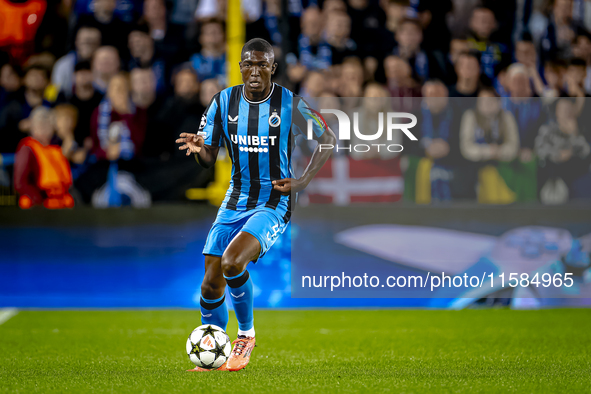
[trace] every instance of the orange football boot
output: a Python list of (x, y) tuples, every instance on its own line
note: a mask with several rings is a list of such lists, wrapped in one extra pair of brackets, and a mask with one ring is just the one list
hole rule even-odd
[(229, 358), (226, 367), (228, 371), (237, 371), (242, 369), (248, 365), (253, 348), (254, 349), (256, 341), (254, 337), (239, 336), (233, 343), (235, 345)]
[(220, 371), (228, 371), (227, 366), (227, 361), (226, 360), (220, 367), (216, 369), (206, 369), (199, 367), (196, 366), (194, 369), (187, 370), (187, 371), (192, 372), (201, 372)]

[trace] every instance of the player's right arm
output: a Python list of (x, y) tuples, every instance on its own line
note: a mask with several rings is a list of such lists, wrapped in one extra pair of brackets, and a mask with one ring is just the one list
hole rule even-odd
[(210, 168), (215, 164), (221, 144), (222, 127), (221, 120), (221, 112), (219, 106), (219, 93), (214, 96), (202, 117), (197, 134), (189, 133), (181, 133), (176, 142), (184, 145), (179, 146), (179, 150), (186, 150), (186, 155), (194, 154), (197, 161), (205, 168)]

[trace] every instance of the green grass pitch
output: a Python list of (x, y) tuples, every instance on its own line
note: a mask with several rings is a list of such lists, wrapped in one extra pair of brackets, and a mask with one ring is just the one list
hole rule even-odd
[[(200, 324), (198, 310), (124, 311), (23, 311), (0, 326), (0, 392), (74, 392), (216, 393), (231, 392), (401, 392), (410, 393), (433, 392), (562, 392), (575, 393), (591, 391), (591, 310), (567, 310), (519, 311), (499, 310), (434, 311), (430, 310), (306, 310), (284, 311), (256, 310), (255, 315), (258, 343), (249, 366), (244, 371), (195, 373), (185, 372), (192, 364), (185, 353), (185, 341), (191, 330)], [(230, 336), (235, 339), (236, 323), (231, 315)]]

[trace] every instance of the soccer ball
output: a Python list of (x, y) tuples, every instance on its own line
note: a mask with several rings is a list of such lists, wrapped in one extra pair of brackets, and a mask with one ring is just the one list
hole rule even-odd
[(217, 369), (225, 362), (230, 355), (231, 351), (231, 345), (230, 338), (223, 329), (215, 325), (208, 324), (197, 327), (189, 336), (186, 343), (186, 351), (191, 361), (197, 366), (206, 369)]

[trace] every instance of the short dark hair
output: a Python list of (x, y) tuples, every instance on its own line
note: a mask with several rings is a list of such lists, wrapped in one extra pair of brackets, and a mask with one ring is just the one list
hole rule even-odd
[(551, 59), (546, 61), (544, 64), (544, 68), (550, 68), (555, 71), (561, 68), (566, 68), (568, 65), (566, 61), (562, 59), (556, 58), (555, 59)]
[(484, 84), (481, 84), (478, 91), (478, 95), (485, 92), (491, 93), (493, 96), (499, 98), (500, 96), (493, 86)]
[(485, 11), (491, 13), (492, 13), (496, 20), (496, 15), (492, 9), (486, 6), (480, 5), (473, 8), (472, 13), (473, 14), (477, 11)]
[(572, 58), (569, 62), (569, 68), (570, 66), (581, 67), (585, 67), (585, 69), (587, 65), (585, 60), (580, 58)]
[(41, 65), (37, 64), (33, 64), (25, 69), (24, 71), (24, 75), (25, 75), (29, 72), (34, 70), (42, 72), (47, 80), (49, 80), (50, 76), (49, 70), (45, 67)]
[(86, 70), (90, 71), (91, 69), (91, 63), (88, 61), (81, 61), (77, 63), (74, 68), (74, 72), (76, 72)]
[(406, 16), (407, 17), (402, 18), (402, 19), (398, 24), (398, 26), (399, 28), (408, 23), (411, 24), (415, 25), (419, 30), (423, 30), (423, 28), (418, 19)]
[(533, 39), (532, 35), (529, 31), (525, 30), (520, 35), (518, 41), (530, 43), (533, 43)]
[(472, 49), (471, 49), (467, 51), (462, 51), (459, 55), (459, 57), (471, 57), (477, 60), (478, 63), (481, 64), (481, 54), (479, 51)]
[(11, 68), (16, 75), (20, 78), (22, 78), (24, 75), (23, 69), (18, 65), (10, 62), (6, 62), (8, 63), (0, 64), (0, 68), (7, 66)]
[(584, 37), (590, 40), (591, 40), (591, 33), (586, 30), (582, 29), (580, 29), (577, 33), (575, 38), (574, 41), (575, 41), (580, 37)]
[(243, 57), (246, 52), (253, 51), (257, 51), (270, 54), (274, 56), (274, 52), (273, 48), (271, 44), (265, 40), (260, 38), (255, 38), (248, 41), (242, 48), (241, 57)]
[(504, 59), (496, 65), (494, 67), (494, 75), (498, 75), (502, 72), (507, 71), (509, 67), (513, 64), (511, 60), (509, 59)]
[(130, 30), (130, 32), (136, 31), (144, 33), (148, 35), (150, 34), (150, 29), (147, 23), (143, 22), (139, 22), (132, 26), (132, 27)]
[(185, 71), (189, 72), (195, 76), (195, 77), (199, 82), (199, 78), (198, 75), (196, 71), (190, 62), (184, 62), (186, 63), (182, 63), (174, 68), (172, 74), (172, 79), (176, 78), (178, 74)]

